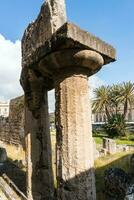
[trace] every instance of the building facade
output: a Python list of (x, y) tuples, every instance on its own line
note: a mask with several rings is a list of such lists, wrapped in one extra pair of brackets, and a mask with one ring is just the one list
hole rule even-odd
[[(102, 112), (96, 112), (92, 113), (92, 124), (97, 124), (97, 123), (101, 124), (102, 122), (102, 124), (107, 122), (107, 117), (105, 111), (100, 111)], [(130, 109), (129, 107), (127, 114), (126, 119), (126, 121), (129, 123), (134, 123), (134, 107)], [(123, 108), (121, 108), (118, 110), (119, 111), (117, 112), (122, 114), (123, 112)]]
[(1, 100), (0, 105), (0, 117), (8, 117), (9, 115), (9, 102), (8, 101), (6, 102), (2, 102)]

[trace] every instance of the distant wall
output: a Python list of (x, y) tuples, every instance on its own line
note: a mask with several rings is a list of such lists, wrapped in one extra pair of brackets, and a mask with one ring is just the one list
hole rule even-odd
[(15, 98), (10, 101), (9, 110), (9, 117), (7, 118), (0, 118), (0, 141), (2, 141), (9, 144), (13, 144), (19, 146), (17, 145), (22, 145), (24, 148), (24, 96), (22, 96)]

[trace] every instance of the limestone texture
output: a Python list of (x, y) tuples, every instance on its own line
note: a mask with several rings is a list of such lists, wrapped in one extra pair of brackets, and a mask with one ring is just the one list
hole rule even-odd
[(34, 52), (44, 44), (45, 44), (46, 41), (51, 38), (52, 34), (59, 28), (67, 21), (65, 5), (65, 1), (63, 0), (46, 0), (46, 1), (42, 6), (39, 14), (37, 18), (34, 22), (30, 23), (26, 30), (25, 31), (22, 41), (22, 47), (23, 59), (23, 63), (24, 63), (26, 58), (30, 56)]
[(56, 81), (56, 118), (57, 140), (57, 170), (58, 192), (58, 199), (62, 200), (62, 199), (66, 200), (70, 199), (75, 200), (77, 199), (82, 200), (92, 200), (96, 199), (95, 194), (95, 185), (93, 167), (93, 147), (91, 123), (91, 112), (88, 95), (88, 80), (86, 75), (81, 74), (77, 75), (73, 75), (65, 79), (61, 82)]
[(0, 148), (0, 163), (2, 163), (6, 161), (7, 159), (7, 153), (5, 148)]
[(20, 81), (25, 93), (25, 104), (26, 108), (25, 117), (25, 129), (27, 145), (27, 160), (28, 164), (27, 175), (28, 196), (29, 200), (53, 200), (53, 177), (51, 167), (51, 148), (49, 131), (47, 94), (48, 90), (55, 88), (56, 108), (55, 113), (56, 117), (57, 157), (56, 165), (57, 171), (57, 179), (58, 183), (57, 188), (57, 200), (96, 200), (94, 174), (92, 133), (91, 122), (91, 112), (90, 103), (88, 97), (88, 77), (96, 73), (106, 64), (115, 61), (116, 57), (115, 48), (89, 33), (80, 29), (78, 26), (67, 22), (65, 4), (64, 0), (46, 0), (42, 7), (38, 17), (35, 21), (29, 25), (24, 34), (22, 41), (22, 71)]
[(40, 73), (30, 70), (28, 65), (26, 63), (29, 56), (44, 44), (52, 35), (56, 30), (66, 22), (66, 17), (65, 4), (64, 0), (47, 0), (42, 6), (38, 17), (34, 22), (29, 25), (24, 34), (22, 41), (22, 53), (23, 57), (22, 62), (22, 72), (21, 83), (25, 92), (25, 103), (26, 107), (25, 116), (25, 124), (26, 122), (25, 131), (26, 135), (27, 165), (28, 166), (27, 173), (27, 191), (29, 200), (43, 200), (52, 200), (54, 197), (54, 186), (53, 179), (51, 151), (50, 133), (49, 128), (48, 105), (46, 86), (46, 82)]
[(119, 168), (110, 168), (105, 171), (104, 179), (105, 187), (105, 192), (107, 195), (108, 200), (111, 196), (111, 199), (118, 199), (116, 200), (120, 199), (123, 200), (125, 198), (126, 194), (127, 191), (129, 186), (130, 186), (130, 180), (131, 182), (130, 178), (127, 173), (123, 170)]
[(38, 118), (35, 118), (32, 113), (27, 107), (25, 112), (26, 118), (25, 124), (26, 140), (26, 150), (27, 170), (27, 191), (28, 199), (31, 200), (50, 200), (54, 199), (54, 187), (52, 167), (51, 143), (50, 136), (49, 126), (48, 107), (47, 94), (44, 90), (44, 100), (41, 107), (38, 111)]
[(5, 143), (18, 146), (23, 146), (21, 147), (25, 148), (24, 135), (24, 96), (22, 96), (15, 98), (10, 101), (9, 110), (9, 117), (7, 118), (0, 118), (0, 137), (1, 141), (5, 142)]
[(112, 139), (108, 138), (103, 138), (103, 148), (108, 152), (106, 153), (113, 154), (117, 152), (116, 141)]

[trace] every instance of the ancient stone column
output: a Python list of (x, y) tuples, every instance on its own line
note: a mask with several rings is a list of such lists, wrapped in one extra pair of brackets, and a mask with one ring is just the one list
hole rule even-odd
[(26, 144), (26, 149), (27, 169), (27, 189), (28, 199), (31, 200), (53, 200), (54, 198), (54, 184), (52, 166), (51, 142), (50, 136), (49, 125), (48, 103), (47, 90), (41, 85), (43, 84), (42, 80), (31, 79), (30, 82), (31, 90), (31, 94), (30, 94), (32, 98), (31, 101), (27, 101), (30, 97), (29, 96), (25, 96), (26, 103), (25, 116), (25, 122)]
[(57, 196), (58, 200), (66, 200), (70, 199), (75, 200), (96, 200), (94, 175), (93, 152), (92, 132), (91, 123), (91, 104), (89, 100), (88, 89), (88, 77), (100, 70), (102, 66), (114, 60), (115, 55), (115, 51), (113, 48), (97, 38), (83, 31), (76, 26), (69, 23), (66, 23), (55, 33), (49, 41), (51, 45), (51, 49), (47, 55), (42, 58), (38, 66), (38, 69), (42, 75), (49, 77), (51, 79), (55, 89), (56, 107), (55, 116), (56, 114), (56, 121), (57, 153)]
[(26, 108), (26, 150), (27, 170), (27, 189), (28, 199), (31, 200), (38, 200), (45, 199), (52, 200), (54, 197), (54, 184), (53, 179), (51, 149), (51, 143), (49, 129), (47, 120), (46, 116), (44, 112), (45, 105), (41, 107), (41, 117), (38, 121), (33, 117), (31, 112)]
[[(72, 68), (68, 68), (61, 73), (56, 74), (55, 83), (56, 111), (55, 110), (56, 117), (57, 143), (57, 171), (58, 193), (58, 200), (66, 200), (70, 199), (77, 200), (96, 200), (94, 171), (93, 154), (92, 128), (91, 125), (91, 105), (89, 99), (89, 94), (88, 81), (89, 71), (84, 66), (85, 64), (93, 68), (97, 66), (100, 67), (104, 64), (103, 58), (99, 54), (92, 51), (78, 51), (74, 57), (74, 52), (71, 50), (67, 52), (64, 52), (70, 61), (70, 67), (72, 64)], [(68, 64), (65, 58), (65, 62), (62, 63), (63, 59), (59, 64), (64, 65)]]
[[(95, 200), (95, 190), (93, 166), (93, 155), (91, 123), (91, 114), (90, 103), (88, 99), (88, 91), (87, 78), (100, 70), (102, 66), (111, 62), (115, 61), (115, 49), (98, 38), (87, 32), (82, 30), (77, 26), (68, 22), (64, 24), (65, 17), (64, 12), (64, 0), (52, 0), (43, 5), (39, 16), (35, 22), (29, 25), (25, 33), (22, 41), (23, 65), (21, 79), (22, 84), (26, 80), (29, 90), (25, 92), (28, 102), (33, 102), (33, 105), (39, 105), (34, 107), (29, 105), (29, 109), (36, 120), (34, 124), (33, 133), (40, 129), (40, 121), (43, 116), (41, 114), (42, 102), (42, 96), (37, 104), (35, 103), (39, 96), (37, 94), (41, 84), (39, 84), (42, 78), (45, 80), (45, 88), (48, 90), (55, 88), (56, 90), (56, 118), (57, 140), (57, 180), (58, 184), (57, 193), (59, 200)], [(30, 71), (36, 75), (38, 87), (32, 88), (31, 73)], [(36, 145), (37, 136), (31, 146)], [(32, 179), (32, 185), (36, 184), (35, 179)], [(44, 95), (44, 90), (39, 93)], [(60, 11), (60, 6), (63, 10), (63, 12)], [(40, 188), (41, 195), (42, 193), (42, 188)], [(35, 191), (39, 194), (38, 190)], [(59, 15), (60, 12), (62, 16)]]
[[(41, 87), (40, 87), (43, 83), (38, 78), (42, 77), (42, 74), (37, 70), (41, 55), (44, 51), (40, 54), (41, 53), (36, 52), (37, 48), (42, 48), (49, 38), (51, 38), (52, 34), (66, 22), (65, 0), (46, 0), (43, 4), (37, 20), (29, 25), (24, 34), (22, 41), (22, 68), (21, 83), (23, 87), (25, 93), (26, 105), (25, 122), (26, 142), (26, 151), (28, 168), (27, 171), (27, 182), (28, 200), (52, 200), (54, 197), (54, 188), (52, 168), (51, 155), (51, 146), (49, 128), (48, 102), (47, 97), (47, 92), (49, 88), (49, 82), (47, 85), (48, 78), (45, 78), (45, 88), (43, 85), (43, 91)], [(33, 51), (36, 55), (34, 56), (35, 60), (30, 58), (30, 56), (33, 55)], [(35, 77), (33, 81), (33, 73)], [(30, 77), (32, 72), (32, 78)]]

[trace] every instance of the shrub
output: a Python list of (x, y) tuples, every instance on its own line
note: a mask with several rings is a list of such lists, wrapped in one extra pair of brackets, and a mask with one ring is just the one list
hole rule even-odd
[(118, 136), (125, 136), (126, 132), (126, 125), (124, 116), (121, 114), (115, 114), (111, 116), (108, 120), (107, 124), (105, 125), (104, 126), (106, 133), (110, 136), (108, 137), (113, 137), (111, 138)]
[(132, 134), (128, 136), (128, 140), (133, 141), (134, 141), (134, 134)]

